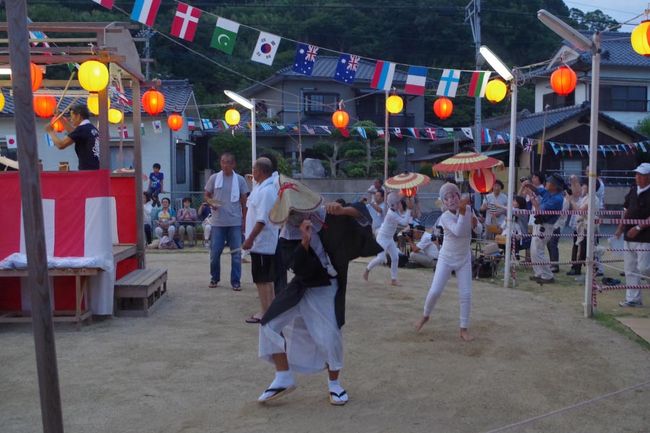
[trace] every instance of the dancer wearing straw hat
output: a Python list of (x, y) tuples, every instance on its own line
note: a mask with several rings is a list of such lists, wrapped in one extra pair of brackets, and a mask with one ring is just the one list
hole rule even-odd
[(89, 121), (90, 114), (86, 105), (80, 104), (76, 104), (70, 108), (70, 123), (61, 115), (64, 126), (64, 130), (69, 134), (63, 138), (58, 137), (50, 123), (45, 126), (46, 131), (57, 148), (64, 149), (74, 144), (76, 153), (79, 161), (78, 170), (99, 170), (99, 165), (100, 145), (99, 132), (95, 126)]
[(471, 247), (470, 248), (472, 228), (478, 223), (469, 204), (469, 198), (461, 199), (459, 188), (455, 184), (447, 183), (440, 188), (440, 196), (447, 210), (443, 214), (440, 218), (440, 224), (444, 230), (444, 240), (438, 256), (438, 260), (431, 285), (425, 301), (423, 317), (415, 323), (416, 331), (420, 331), (429, 318), (451, 275), (455, 270), (458, 283), (460, 310), (460, 338), (465, 341), (473, 340), (468, 331), (470, 317), (472, 286)]
[(284, 229), (301, 236), (293, 255), (293, 268), (295, 276), (285, 289), (276, 296), (263, 318), (259, 333), (259, 357), (274, 364), (276, 371), (274, 380), (258, 399), (261, 404), (282, 397), (297, 388), (294, 373), (314, 373), (328, 369), (328, 398), (332, 405), (345, 405), (349, 399), (347, 393), (338, 380), (343, 364), (343, 352), (341, 328), (345, 321), (345, 296), (349, 262), (357, 257), (374, 255), (381, 250), (372, 237), (370, 214), (362, 203), (354, 203), (348, 206), (333, 202), (322, 206), (322, 198), (297, 181), (281, 175), (278, 196), (269, 218), (272, 222), (284, 225)]

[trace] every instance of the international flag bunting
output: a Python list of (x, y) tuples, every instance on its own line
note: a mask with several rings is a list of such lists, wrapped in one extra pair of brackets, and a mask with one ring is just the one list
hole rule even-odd
[(455, 97), (460, 79), (460, 70), (448, 69), (444, 69), (440, 79), (439, 84), (437, 90), (437, 96)]
[(358, 127), (356, 128), (359, 135), (360, 136), (365, 140), (367, 140), (368, 139), (367, 134), (364, 128), (362, 127)]
[(272, 65), (280, 43), (281, 37), (270, 33), (260, 32), (255, 48), (252, 55), (251, 60), (253, 61), (271, 66)]
[(44, 135), (45, 139), (46, 142), (48, 147), (55, 147), (54, 143), (52, 139), (49, 135), (50, 134), (45, 133)]
[(385, 136), (385, 130), (382, 128), (377, 128), (376, 131), (379, 138), (380, 136), (380, 138)]
[(485, 143), (492, 143), (492, 140), (490, 134), (489, 129), (485, 128), (482, 132), (482, 142)]
[(346, 54), (342, 54), (339, 58), (336, 69), (334, 77), (335, 80), (344, 83), (349, 84), (354, 82), (357, 70), (358, 70), (360, 60), (360, 56)]
[(6, 135), (6, 145), (7, 149), (15, 149), (17, 148), (17, 144), (16, 135)]
[(112, 8), (114, 4), (114, 0), (93, 0), (95, 3), (100, 5), (108, 9), (112, 9)]
[(397, 128), (393, 128), (393, 132), (395, 136), (396, 137), (401, 139), (402, 137), (403, 139), (403, 135), (401, 131), (401, 128), (395, 127)]
[(136, 0), (131, 15), (131, 20), (137, 21), (150, 27), (154, 26), (155, 19), (159, 9), (162, 0)]
[(425, 92), (426, 79), (427, 75), (427, 69), (424, 67), (414, 66), (410, 66), (408, 70), (406, 82), (404, 89), (405, 94), (423, 96)]
[(264, 122), (260, 122), (260, 125), (264, 131), (272, 131), (273, 128), (268, 123)]
[(179, 2), (175, 15), (172, 22), (171, 33), (172, 36), (192, 42), (194, 38), (202, 11), (201, 10), (181, 2)]
[(429, 139), (430, 138), (432, 140), (436, 140), (437, 136), (436, 134), (436, 130), (433, 128), (432, 128), (428, 127), (430, 128), (425, 128), (425, 133)]
[(471, 128), (467, 127), (463, 128), (461, 128), (461, 130), (465, 136), (471, 140), (473, 140), (473, 132)]
[(371, 82), (371, 87), (375, 89), (387, 90), (391, 89), (393, 79), (395, 71), (396, 64), (391, 62), (377, 61)]
[(420, 136), (419, 132), (417, 128), (408, 128), (408, 130), (414, 138), (420, 138)]
[(314, 128), (307, 125), (303, 125), (305, 129), (309, 135), (315, 135), (315, 130)]
[(311, 76), (318, 52), (319, 48), (317, 46), (300, 43), (297, 46), (294, 63), (292, 70), (297, 73), (304, 75)]
[(129, 137), (128, 128), (126, 125), (122, 126), (123, 125), (118, 125), (117, 127), (119, 135), (121, 138), (128, 139)]
[(211, 39), (210, 46), (227, 54), (232, 55), (240, 24), (236, 22), (220, 17), (217, 20), (216, 26)]
[(484, 98), (487, 84), (491, 75), (491, 71), (474, 71), (471, 78), (470, 85), (468, 91), (468, 96), (473, 97), (479, 96)]
[(333, 134), (332, 133), (328, 126), (321, 126), (321, 129), (323, 129), (323, 131), (329, 135)]

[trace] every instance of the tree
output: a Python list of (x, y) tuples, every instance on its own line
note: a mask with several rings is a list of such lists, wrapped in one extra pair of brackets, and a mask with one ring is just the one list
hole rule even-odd
[[(222, 133), (211, 138), (209, 143), (213, 151), (218, 155), (220, 155), (225, 152), (229, 152), (234, 155), (236, 163), (236, 171), (240, 174), (247, 174), (251, 173), (251, 168), (252, 164), (251, 157), (251, 143), (249, 138), (244, 135), (233, 135), (229, 133)], [(220, 170), (219, 161), (217, 160), (213, 169), (217, 171)]]
[(327, 162), (329, 165), (330, 176), (336, 178), (339, 172), (340, 165), (348, 160), (343, 151), (345, 146), (349, 144), (350, 140), (348, 137), (344, 137), (337, 129), (332, 134), (330, 140), (320, 140), (313, 146), (312, 150), (316, 155), (320, 159)]
[(645, 118), (639, 121), (636, 126), (635, 130), (646, 137), (650, 137), (650, 117), (645, 117)]
[(617, 31), (618, 22), (610, 16), (597, 9), (587, 13), (575, 8), (570, 8), (570, 18), (577, 23), (578, 28), (594, 32), (597, 31), (602, 31), (609, 28), (613, 29), (610, 31)]

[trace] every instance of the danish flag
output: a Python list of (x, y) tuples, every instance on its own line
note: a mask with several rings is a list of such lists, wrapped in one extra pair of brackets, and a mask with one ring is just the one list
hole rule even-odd
[(180, 1), (172, 23), (171, 35), (191, 42), (194, 39), (200, 17), (202, 12), (201, 10), (181, 2)]

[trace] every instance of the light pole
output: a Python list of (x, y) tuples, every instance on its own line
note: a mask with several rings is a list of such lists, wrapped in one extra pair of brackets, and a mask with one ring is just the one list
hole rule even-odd
[(251, 149), (252, 159), (251, 164), (254, 165), (256, 158), (256, 123), (255, 102), (255, 98), (249, 99), (245, 98), (237, 93), (229, 90), (224, 90), (225, 95), (235, 102), (250, 110), (251, 110)]
[(591, 317), (593, 313), (592, 302), (593, 280), (594, 274), (593, 263), (594, 265), (596, 194), (598, 124), (599, 102), (600, 58), (600, 32), (595, 32), (591, 40), (555, 16), (543, 9), (538, 11), (537, 16), (540, 21), (558, 35), (572, 44), (580, 50), (590, 52), (592, 57), (591, 94), (590, 137), (588, 182), (589, 206), (587, 232), (586, 271), (584, 303), (584, 317)]
[(508, 287), (510, 276), (512, 252), (513, 203), (515, 184), (515, 162), (517, 110), (517, 94), (518, 89), (516, 79), (514, 74), (516, 71), (509, 69), (487, 46), (481, 46), (479, 51), (484, 58), (493, 69), (505, 80), (510, 83), (511, 93), (511, 108), (510, 131), (508, 181), (507, 228), (509, 228), (506, 234), (506, 252), (504, 278), (504, 287)]

